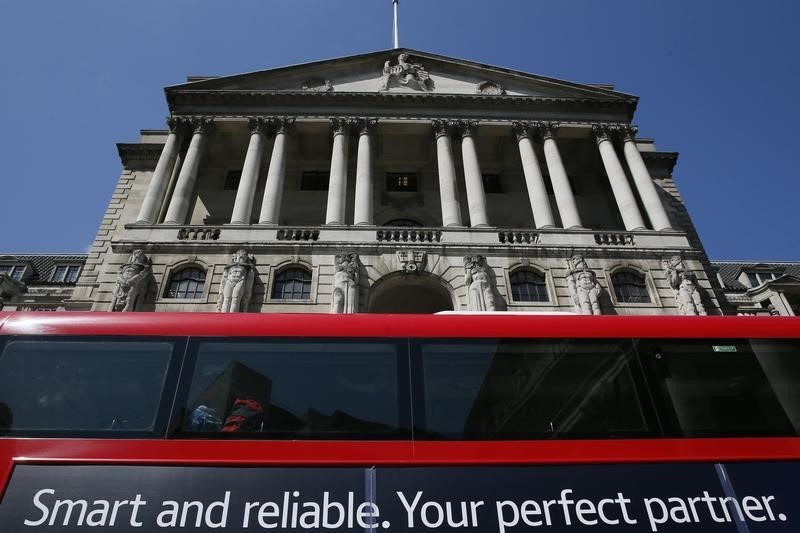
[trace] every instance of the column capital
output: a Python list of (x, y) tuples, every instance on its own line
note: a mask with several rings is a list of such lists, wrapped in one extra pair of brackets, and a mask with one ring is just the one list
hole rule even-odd
[(478, 121), (458, 120), (460, 121), (456, 121), (455, 126), (458, 133), (462, 138), (474, 136), (478, 126)]
[(271, 134), (271, 126), (268, 119), (261, 117), (248, 117), (248, 126), (251, 134), (261, 134), (266, 136)]
[(512, 130), (518, 142), (525, 138), (530, 138), (530, 124), (527, 122), (520, 121), (516, 121), (512, 123)]
[(371, 133), (378, 122), (378, 119), (374, 118), (360, 118), (355, 121), (355, 127), (359, 135), (366, 135)]
[(208, 134), (212, 132), (213, 126), (213, 118), (209, 117), (194, 117), (189, 120), (189, 124), (194, 134)]
[(638, 127), (631, 125), (622, 125), (617, 129), (621, 134), (624, 141), (634, 141), (636, 135), (638, 131)]
[(289, 133), (289, 131), (293, 126), (295, 122), (295, 117), (279, 116), (281, 117), (272, 117), (269, 121), (274, 133), (277, 134), (279, 133), (284, 134)]
[(181, 133), (185, 126), (187, 122), (186, 120), (180, 117), (171, 116), (166, 118), (166, 122), (170, 133)]
[(334, 135), (339, 134), (349, 135), (354, 122), (352, 119), (339, 117), (334, 117), (330, 119), (331, 124), (331, 128)]
[(550, 139), (554, 139), (560, 124), (556, 122), (551, 122), (546, 121), (535, 123), (536, 130), (543, 140)]
[(614, 129), (612, 125), (603, 123), (598, 124), (592, 124), (592, 131), (596, 141), (599, 144), (604, 141), (610, 141)]
[(453, 128), (453, 122), (448, 120), (438, 119), (434, 119), (431, 123), (434, 134), (436, 138), (445, 136), (449, 136), (452, 132)]

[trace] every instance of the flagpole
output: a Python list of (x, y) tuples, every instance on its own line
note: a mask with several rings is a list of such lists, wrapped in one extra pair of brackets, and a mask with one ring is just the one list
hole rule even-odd
[(393, 48), (395, 49), (399, 48), (398, 18), (398, 0), (392, 0), (393, 6)]

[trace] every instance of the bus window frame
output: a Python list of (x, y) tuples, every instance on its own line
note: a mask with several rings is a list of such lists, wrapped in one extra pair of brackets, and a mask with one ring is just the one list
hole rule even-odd
[[(177, 440), (238, 440), (283, 441), (291, 440), (324, 441), (342, 440), (354, 442), (377, 441), (413, 441), (413, 403), (410, 376), (410, 363), (408, 339), (401, 337), (310, 337), (288, 336), (246, 337), (189, 337), (184, 362), (179, 380), (166, 438)], [(189, 397), (200, 348), (204, 344), (254, 344), (266, 342), (287, 342), (344, 343), (351, 342), (367, 344), (374, 342), (386, 344), (390, 343), (396, 346), (397, 395), (398, 399), (397, 409), (398, 431), (390, 434), (360, 433), (339, 432), (330, 434), (291, 432), (280, 433), (274, 432), (253, 433), (186, 431), (184, 425), (186, 420)]]
[(0, 358), (8, 344), (15, 341), (36, 342), (106, 342), (169, 343), (173, 346), (161, 391), (161, 397), (158, 403), (152, 430), (136, 430), (116, 429), (98, 430), (76, 429), (72, 430), (30, 429), (14, 429), (0, 430), (0, 437), (16, 438), (18, 437), (31, 438), (106, 439), (162, 439), (167, 437), (170, 417), (174, 407), (177, 385), (186, 354), (188, 338), (184, 336), (105, 335), (101, 336), (81, 335), (0, 335)]

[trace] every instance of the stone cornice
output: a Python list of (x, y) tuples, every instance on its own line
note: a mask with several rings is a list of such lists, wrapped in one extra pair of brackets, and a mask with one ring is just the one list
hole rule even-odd
[(649, 163), (652, 162), (659, 165), (663, 165), (667, 169), (669, 173), (672, 173), (679, 156), (678, 152), (640, 152), (645, 163)]
[(144, 164), (157, 162), (164, 145), (163, 143), (118, 143), (117, 146), (119, 156), (124, 167), (135, 167)]
[[(418, 114), (424, 109), (436, 109), (440, 114), (442, 106), (457, 106), (462, 109), (473, 110), (483, 110), (536, 111), (551, 110), (560, 112), (577, 111), (596, 113), (622, 113), (631, 121), (637, 105), (637, 99), (603, 98), (572, 98), (513, 96), (498, 97), (477, 94), (396, 93), (386, 92), (365, 93), (343, 92), (329, 92), (325, 93), (282, 91), (227, 90), (222, 91), (206, 90), (176, 90), (167, 93), (167, 101), (171, 112), (183, 114), (192, 113), (213, 115), (213, 110), (209, 110), (207, 106), (242, 107), (299, 106), (293, 113), (299, 116), (314, 112), (314, 107), (341, 106), (385, 106), (400, 105)], [(374, 114), (380, 115), (380, 107)]]

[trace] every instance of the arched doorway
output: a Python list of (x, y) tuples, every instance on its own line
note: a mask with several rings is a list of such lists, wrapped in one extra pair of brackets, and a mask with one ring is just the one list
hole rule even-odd
[(412, 274), (394, 273), (386, 276), (377, 281), (370, 290), (368, 305), (368, 313), (397, 313), (430, 314), (442, 311), (450, 311), (454, 309), (453, 297), (451, 293), (437, 277), (426, 273)]

